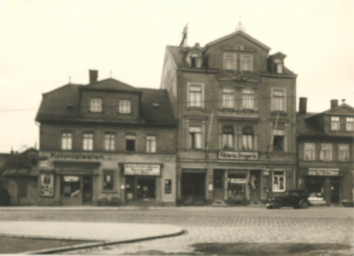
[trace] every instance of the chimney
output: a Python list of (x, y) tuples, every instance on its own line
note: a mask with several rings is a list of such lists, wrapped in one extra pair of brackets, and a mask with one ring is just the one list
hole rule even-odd
[(97, 82), (98, 78), (98, 70), (89, 70), (89, 83), (93, 83)]
[(333, 99), (329, 102), (331, 103), (331, 109), (338, 107), (338, 100), (337, 99)]
[(307, 98), (305, 97), (300, 97), (299, 106), (299, 113), (302, 114), (306, 114), (307, 112)]

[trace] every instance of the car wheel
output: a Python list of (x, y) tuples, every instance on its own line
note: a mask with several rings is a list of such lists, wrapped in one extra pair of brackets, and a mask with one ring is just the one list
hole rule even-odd
[(299, 204), (299, 207), (298, 208), (304, 209), (308, 208), (309, 204), (307, 201), (303, 200), (301, 200)]

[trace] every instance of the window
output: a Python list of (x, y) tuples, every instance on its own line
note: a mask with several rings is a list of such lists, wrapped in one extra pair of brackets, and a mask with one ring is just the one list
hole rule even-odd
[(285, 190), (285, 172), (283, 171), (274, 171), (273, 173), (273, 177), (272, 188), (273, 192), (284, 192)]
[(102, 99), (98, 98), (92, 98), (90, 101), (90, 112), (102, 112)]
[(131, 101), (129, 100), (120, 100), (119, 103), (119, 108), (118, 110), (120, 114), (130, 114), (131, 112)]
[(224, 88), (222, 91), (222, 107), (225, 108), (234, 108), (234, 93), (233, 89)]
[(224, 53), (224, 69), (227, 70), (236, 70), (236, 56), (238, 55), (231, 53)]
[(315, 148), (315, 143), (304, 143), (304, 159), (307, 160), (315, 160), (316, 158)]
[(190, 107), (203, 107), (203, 88), (202, 84), (189, 84), (189, 95), (188, 102)]
[(189, 147), (192, 149), (201, 149), (202, 147), (202, 127), (200, 126), (190, 126), (189, 129)]
[(242, 131), (242, 149), (245, 150), (253, 150), (254, 132), (252, 127), (246, 126), (248, 127), (244, 127)]
[(322, 143), (324, 144), (321, 144), (320, 156), (320, 160), (327, 161), (332, 161), (332, 144), (326, 143)]
[(249, 89), (244, 89), (242, 92), (242, 108), (245, 109), (254, 109), (254, 91)]
[(272, 91), (271, 106), (271, 110), (274, 111), (286, 111), (286, 97), (285, 90), (281, 89), (273, 89)]
[(281, 60), (274, 60), (276, 71), (276, 73), (280, 74), (283, 73), (283, 65)]
[(190, 59), (191, 63), (191, 67), (195, 67), (194, 68), (196, 67), (197, 59), (197, 58), (192, 56)]
[(285, 147), (285, 132), (282, 130), (274, 130), (273, 133), (273, 151), (284, 151)]
[(104, 136), (104, 147), (106, 151), (114, 151), (115, 149), (115, 135), (112, 133), (106, 133)]
[(331, 117), (331, 130), (336, 130), (336, 131), (340, 130), (340, 118), (338, 117), (333, 117), (335, 116)]
[(113, 190), (114, 186), (114, 171), (110, 170), (105, 170), (103, 176), (103, 189), (106, 190)]
[(84, 133), (83, 136), (83, 150), (86, 151), (92, 151), (93, 149), (93, 133)]
[(346, 120), (346, 131), (354, 131), (354, 118), (352, 117), (347, 117)]
[(135, 144), (136, 136), (134, 135), (126, 135), (126, 151), (135, 151)]
[(341, 161), (348, 161), (349, 159), (349, 144), (339, 144), (338, 147), (338, 160)]
[(230, 124), (229, 126), (225, 126), (223, 127), (222, 142), (222, 148), (225, 149), (233, 149), (234, 145), (234, 130), (232, 126)]
[(68, 132), (64, 132), (62, 133), (61, 144), (61, 149), (64, 150), (72, 150), (72, 133)]
[(146, 152), (151, 153), (155, 153), (156, 151), (156, 136), (151, 136), (151, 135), (146, 137)]
[(241, 66), (241, 70), (244, 71), (253, 71), (253, 55), (249, 54), (241, 54), (241, 58), (240, 60)]

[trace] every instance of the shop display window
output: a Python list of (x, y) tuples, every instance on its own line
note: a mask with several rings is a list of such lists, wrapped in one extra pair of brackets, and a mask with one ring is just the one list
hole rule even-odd
[(242, 175), (232, 174), (228, 176), (228, 196), (229, 200), (241, 201), (245, 199), (246, 199), (246, 186), (247, 182), (246, 179), (246, 175)]
[(285, 180), (286, 180), (285, 176), (285, 172), (283, 171), (274, 171), (273, 176), (273, 180), (272, 184), (273, 192), (284, 192), (285, 190)]
[(103, 180), (103, 189), (106, 190), (113, 190), (114, 186), (114, 171), (108, 170), (109, 171), (104, 171)]
[(72, 198), (79, 198), (81, 195), (81, 180), (80, 176), (62, 176), (61, 183), (61, 194), (63, 197)]

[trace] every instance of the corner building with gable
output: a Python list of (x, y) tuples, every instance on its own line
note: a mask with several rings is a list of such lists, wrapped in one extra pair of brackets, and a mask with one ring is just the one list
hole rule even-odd
[(90, 70), (90, 84), (68, 84), (44, 94), (36, 119), (40, 124), (40, 149), (39, 156), (38, 205), (124, 205), (128, 204), (151, 205), (175, 205), (176, 191), (176, 158), (175, 154), (176, 134), (176, 124), (168, 97), (167, 92), (163, 90), (137, 88), (111, 78), (98, 81), (98, 71)]
[(240, 30), (209, 43), (202, 47), (198, 44), (188, 48), (182, 40), (181, 46), (167, 46), (165, 55), (160, 88), (167, 90), (178, 125), (177, 162), (177, 201), (184, 205), (195, 205), (208, 203), (247, 204), (252, 203), (257, 204), (271, 196), (295, 188), (296, 178), (295, 172), (296, 162), (295, 122), (296, 118), (296, 75), (285, 66), (284, 61), (286, 55), (280, 52), (270, 55), (270, 48), (246, 33)]

